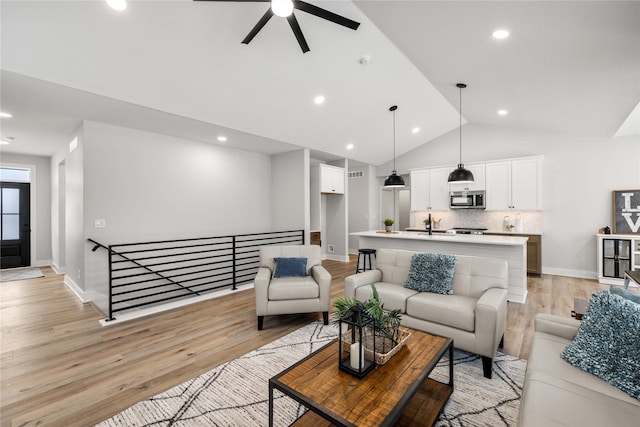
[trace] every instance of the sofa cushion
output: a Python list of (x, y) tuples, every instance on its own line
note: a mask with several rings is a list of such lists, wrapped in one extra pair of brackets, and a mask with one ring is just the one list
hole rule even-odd
[(635, 398), (640, 400), (640, 341), (639, 337), (640, 325), (640, 305), (607, 291), (599, 291), (592, 295), (575, 338), (561, 353), (561, 357), (571, 364), (583, 370), (599, 377)]
[[(402, 314), (406, 313), (406, 302), (409, 297), (417, 294), (417, 291), (410, 290), (393, 283), (380, 282), (375, 284), (380, 300), (383, 304), (385, 310), (394, 310), (398, 309)], [(355, 294), (355, 298), (360, 301), (365, 301), (373, 297), (371, 286), (361, 286), (356, 289)]]
[(308, 275), (306, 266), (307, 264), (307, 258), (299, 257), (286, 258), (280, 257), (274, 257), (274, 269), (273, 278), (296, 277), (303, 277)]
[(306, 276), (304, 277), (297, 277), (275, 278), (270, 281), (268, 291), (268, 300), (285, 300), (306, 299), (319, 298), (319, 286), (311, 276)]
[(475, 331), (475, 306), (477, 301), (475, 298), (459, 295), (446, 295), (431, 293), (419, 293), (407, 299), (407, 314), (418, 319), (440, 324), (471, 332)]
[(456, 261), (456, 257), (451, 255), (436, 253), (419, 253), (412, 256), (411, 263), (407, 279), (404, 285), (406, 288), (422, 292), (431, 292), (441, 294), (453, 294), (451, 286)]

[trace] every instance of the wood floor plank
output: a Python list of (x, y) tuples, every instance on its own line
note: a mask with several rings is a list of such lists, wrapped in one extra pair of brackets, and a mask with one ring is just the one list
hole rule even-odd
[[(63, 276), (57, 275), (49, 268), (43, 268), (44, 278), (0, 283), (0, 427), (19, 426), (90, 426), (125, 409), (138, 401), (159, 393), (287, 334), (321, 317), (318, 313), (265, 317), (265, 330), (257, 331), (254, 293), (251, 289), (123, 323), (102, 327), (98, 321), (106, 317), (92, 304), (82, 304), (63, 282)], [(504, 352), (522, 358), (527, 357), (533, 329), (533, 318), (538, 311), (569, 316), (573, 306), (573, 298), (587, 298), (593, 291), (607, 288), (592, 280), (543, 275), (528, 278), (529, 295), (525, 304), (509, 303)], [(355, 272), (355, 256), (349, 262), (323, 261), (333, 278), (331, 288), (332, 299), (344, 294), (344, 278)]]

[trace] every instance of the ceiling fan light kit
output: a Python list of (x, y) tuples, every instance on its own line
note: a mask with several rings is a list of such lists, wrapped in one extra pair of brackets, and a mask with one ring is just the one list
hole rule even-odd
[(286, 17), (303, 53), (310, 51), (309, 47), (303, 34), (299, 24), (295, 16), (294, 9), (302, 11), (345, 27), (354, 30), (358, 29), (360, 23), (301, 0), (193, 0), (196, 1), (229, 1), (244, 2), (251, 1), (271, 3), (269, 8), (257, 23), (242, 41), (243, 44), (249, 44), (267, 23), (274, 14), (280, 17)]
[(392, 174), (388, 176), (385, 180), (383, 187), (386, 188), (403, 188), (405, 185), (404, 179), (401, 176), (397, 175), (395, 164), (395, 137), (396, 131), (395, 129), (396, 125), (395, 116), (395, 112), (398, 107), (394, 105), (395, 106), (390, 107), (389, 111), (393, 112), (393, 169)]
[(466, 88), (467, 85), (463, 83), (459, 83), (455, 85), (459, 88), (460, 98), (460, 102), (459, 106), (460, 114), (459, 137), (460, 144), (459, 153), (460, 158), (459, 163), (457, 168), (449, 174), (448, 178), (448, 182), (463, 183), (474, 183), (474, 177), (471, 171), (465, 168), (462, 162), (462, 97), (461, 93), (463, 88)]

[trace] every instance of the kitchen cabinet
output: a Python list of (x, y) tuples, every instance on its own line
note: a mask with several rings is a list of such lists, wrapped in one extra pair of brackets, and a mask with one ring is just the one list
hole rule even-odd
[(597, 234), (598, 278), (599, 282), (605, 284), (617, 284), (622, 285), (624, 281), (624, 274), (626, 270), (636, 271), (640, 271), (640, 235), (602, 234)]
[(485, 168), (486, 200), (486, 209), (499, 211), (508, 210), (542, 210), (541, 188), (542, 184), (541, 176), (542, 162), (542, 157), (529, 158), (515, 159), (486, 163)]
[(345, 172), (344, 168), (321, 164), (319, 165), (320, 181), (320, 192), (324, 194), (344, 194), (345, 190)]
[(449, 167), (414, 170), (410, 172), (411, 176), (411, 211), (437, 210), (449, 210), (449, 186), (447, 181), (449, 173)]
[[(450, 183), (449, 186), (450, 191), (476, 191), (485, 190), (485, 164), (474, 164), (470, 165), (465, 165), (465, 168), (471, 171), (474, 177), (474, 182), (465, 184), (454, 183)], [(456, 169), (455, 168), (451, 168), (450, 172)]]

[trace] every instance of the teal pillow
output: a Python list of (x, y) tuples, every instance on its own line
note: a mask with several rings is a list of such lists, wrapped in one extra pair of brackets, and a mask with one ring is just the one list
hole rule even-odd
[(456, 256), (434, 253), (420, 253), (412, 256), (409, 272), (404, 287), (410, 289), (422, 292), (429, 292), (443, 294), (452, 294), (452, 282), (456, 260)]
[(612, 285), (610, 288), (610, 292), (614, 294), (618, 295), (626, 299), (634, 302), (638, 304), (640, 304), (640, 295), (632, 292), (627, 289), (618, 286)]
[(306, 267), (307, 263), (307, 258), (283, 258), (278, 257), (274, 258), (275, 266), (274, 271), (273, 278), (296, 277), (302, 277), (307, 276), (307, 271)]
[(636, 399), (640, 399), (640, 306), (618, 295), (605, 291), (600, 291), (592, 295), (575, 338), (561, 353), (561, 357), (572, 365), (603, 379)]

